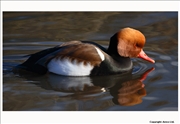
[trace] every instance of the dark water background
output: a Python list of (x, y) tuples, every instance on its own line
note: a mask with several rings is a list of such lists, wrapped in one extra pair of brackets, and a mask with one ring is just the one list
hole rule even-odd
[[(50, 111), (178, 111), (178, 12), (124, 12), (126, 13), (118, 12), (11, 12), (4, 12), (3, 15), (3, 111), (39, 111), (43, 110)], [(107, 48), (111, 36), (120, 29), (126, 27), (130, 27), (135, 28), (143, 32), (146, 37), (146, 43), (144, 50), (151, 58), (155, 59), (156, 63), (152, 64), (142, 60), (133, 58), (134, 67), (132, 74), (124, 75), (118, 75), (95, 77), (65, 77), (52, 74), (48, 74), (41, 76), (26, 74), (13, 73), (12, 68), (17, 65), (25, 61), (28, 58), (22, 56), (31, 54), (44, 49), (52, 47), (71, 40), (85, 40), (97, 42)], [(139, 80), (145, 75), (148, 77), (143, 81)]]

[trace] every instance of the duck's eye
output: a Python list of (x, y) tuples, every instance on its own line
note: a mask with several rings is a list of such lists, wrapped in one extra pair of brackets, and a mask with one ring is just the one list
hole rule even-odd
[(136, 47), (143, 48), (144, 45), (140, 43), (136, 43)]
[(140, 47), (141, 46), (137, 43), (136, 42), (136, 47)]

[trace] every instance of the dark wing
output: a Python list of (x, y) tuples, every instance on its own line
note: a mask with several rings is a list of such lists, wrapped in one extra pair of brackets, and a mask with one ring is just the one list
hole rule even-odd
[(58, 50), (60, 48), (56, 46), (56, 47), (43, 50), (39, 52), (29, 55), (27, 56), (30, 56), (25, 62), (17, 66), (19, 68), (25, 69), (25, 70), (38, 73), (41, 74), (45, 74), (47, 72), (47, 68), (46, 68), (43, 66), (35, 63), (45, 56), (49, 54)]

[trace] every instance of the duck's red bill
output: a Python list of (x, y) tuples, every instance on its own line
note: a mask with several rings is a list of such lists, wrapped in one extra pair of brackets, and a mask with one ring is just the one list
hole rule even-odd
[(140, 58), (141, 58), (152, 63), (155, 63), (155, 61), (146, 55), (144, 51), (142, 49), (141, 51), (137, 57)]

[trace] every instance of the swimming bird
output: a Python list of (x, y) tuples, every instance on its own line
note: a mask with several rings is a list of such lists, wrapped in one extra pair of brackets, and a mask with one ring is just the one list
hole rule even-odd
[(70, 76), (86, 76), (103, 75), (107, 75), (125, 73), (131, 71), (133, 67), (133, 64), (130, 58), (135, 57), (141, 58), (155, 64), (155, 61), (146, 55), (143, 49), (145, 42), (145, 36), (138, 30), (131, 28), (127, 27), (120, 30), (111, 37), (108, 49), (107, 49), (100, 45), (94, 42), (86, 41), (72, 41), (61, 44), (52, 48), (49, 48), (33, 54), (29, 55), (30, 57), (23, 63), (17, 66), (19, 68), (24, 69), (28, 71), (40, 74), (45, 74), (48, 72), (54, 73), (59, 75)]

